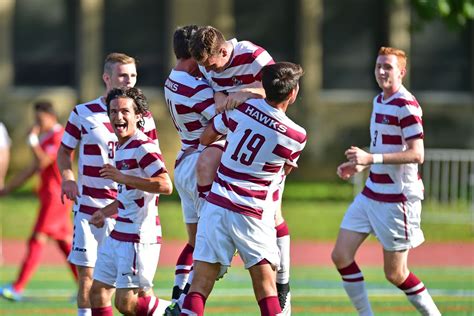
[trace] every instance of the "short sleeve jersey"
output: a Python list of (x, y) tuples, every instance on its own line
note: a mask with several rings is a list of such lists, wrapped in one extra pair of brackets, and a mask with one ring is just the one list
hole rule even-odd
[[(79, 211), (88, 214), (92, 214), (97, 210), (113, 202), (117, 194), (116, 185), (112, 180), (102, 178), (99, 173), (104, 164), (113, 164), (116, 149), (118, 142), (107, 114), (107, 109), (102, 97), (90, 102), (77, 105), (70, 114), (62, 140), (62, 145), (70, 149), (75, 149), (79, 144), (78, 177), (77, 181), (80, 195), (77, 202), (74, 206), (74, 211)], [(150, 112), (144, 118), (145, 124), (143, 130), (145, 134), (154, 140), (157, 140), (157, 134), (154, 122)]]
[[(40, 185), (38, 191), (39, 195), (55, 194), (59, 196), (61, 192), (61, 176), (58, 168), (56, 163), (53, 163), (48, 166), (40, 170)], [(58, 150), (61, 143), (61, 140), (64, 130), (60, 124), (56, 124), (50, 131), (40, 136), (39, 143), (42, 150), (54, 161), (56, 160)]]
[(181, 71), (172, 70), (169, 76), (165, 82), (164, 92), (166, 101), (171, 117), (180, 137), (182, 145), (181, 147), (182, 151), (191, 146), (196, 147), (199, 145), (199, 138), (206, 126), (215, 114), (214, 93), (206, 81), (201, 78), (194, 77), (185, 72)]
[(306, 131), (287, 117), (285, 113), (271, 106), (262, 99), (250, 99), (232, 111), (228, 111), (215, 117), (213, 121), (213, 127), (217, 133), (228, 135), (225, 148), (218, 171), (207, 199), (211, 203), (218, 205), (232, 211), (260, 219), (264, 209), (269, 207), (272, 192), (270, 188), (274, 182), (281, 178), (281, 171), (285, 164), (295, 165), (306, 143)]
[[(125, 242), (157, 243), (161, 243), (161, 228), (158, 213), (158, 206), (159, 194), (142, 191), (130, 186), (119, 184), (117, 200), (118, 202), (118, 215), (114, 229), (111, 233), (110, 237)], [(115, 159), (115, 167), (124, 174), (144, 178), (148, 178), (155, 177), (163, 173), (167, 172), (160, 150), (155, 141), (149, 138), (139, 130), (123, 144), (118, 146)]]
[(237, 41), (235, 38), (229, 41), (233, 46), (233, 55), (226, 69), (222, 72), (206, 71), (205, 67), (199, 66), (200, 70), (208, 81), (214, 91), (219, 92), (234, 92), (239, 91), (244, 88), (250, 88), (260, 86), (261, 78), (261, 71), (264, 66), (274, 63), (273, 59), (265, 49), (254, 44), (248, 41)]
[[(383, 92), (373, 99), (373, 109), (370, 126), (371, 140), (370, 153), (386, 153), (399, 152), (407, 150), (407, 141), (414, 139), (422, 139), (424, 136), (422, 120), (422, 110), (416, 99), (405, 87), (401, 86), (398, 92), (386, 100), (383, 99)], [(407, 164), (373, 164), (370, 168), (370, 173), (362, 193), (366, 196), (377, 201), (388, 202), (402, 202), (411, 199), (423, 199), (423, 184), (421, 179), (418, 174), (418, 165), (414, 163)]]

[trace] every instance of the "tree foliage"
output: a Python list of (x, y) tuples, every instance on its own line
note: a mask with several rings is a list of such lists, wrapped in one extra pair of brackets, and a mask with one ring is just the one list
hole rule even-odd
[(474, 0), (411, 0), (411, 3), (420, 18), (425, 21), (429, 21), (437, 19), (441, 19), (445, 23), (452, 28), (463, 28), (467, 26), (470, 21), (474, 20)]

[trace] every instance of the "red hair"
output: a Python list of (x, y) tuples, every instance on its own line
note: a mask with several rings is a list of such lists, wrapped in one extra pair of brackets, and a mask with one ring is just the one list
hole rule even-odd
[(406, 53), (403, 50), (391, 47), (383, 47), (383, 46), (378, 50), (378, 55), (392, 55), (396, 56), (398, 63), (400, 69), (406, 69), (407, 59)]

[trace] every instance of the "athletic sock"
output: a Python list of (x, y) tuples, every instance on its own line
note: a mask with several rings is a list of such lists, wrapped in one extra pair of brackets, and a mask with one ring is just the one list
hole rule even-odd
[(77, 311), (77, 316), (92, 316), (92, 312), (91, 308), (78, 308)]
[[(166, 307), (170, 302), (164, 300), (160, 300), (158, 297), (154, 296), (141, 296), (143, 297), (138, 297), (137, 301), (136, 310), (136, 316), (142, 316), (163, 315), (164, 311)], [(160, 304), (166, 304), (166, 306), (160, 306)]]
[(185, 286), (179, 297), (178, 301), (177, 299), (177, 303), (181, 309), (182, 307), (185, 299), (187, 294), (188, 294), (193, 278), (194, 274), (194, 270), (191, 270), (190, 274), (189, 275), (188, 282)]
[(19, 275), (17, 279), (13, 284), (13, 289), (16, 291), (21, 293), (23, 291), (34, 272), (38, 266), (43, 248), (43, 243), (34, 238), (30, 238), (28, 245), (28, 251), (22, 265)]
[(408, 299), (415, 308), (423, 315), (442, 315), (424, 285), (411, 271), (406, 280), (400, 285), (397, 287), (400, 289), (406, 294)]
[(181, 293), (186, 285), (188, 281), (190, 272), (191, 272), (193, 261), (193, 256), (194, 247), (189, 244), (186, 244), (177, 260), (176, 264), (174, 285), (172, 297), (172, 301), (175, 302), (179, 297)]
[(112, 306), (106, 306), (108, 307), (92, 308), (91, 309), (91, 315), (94, 316), (113, 316), (113, 310)]
[(261, 314), (263, 316), (274, 316), (281, 313), (281, 309), (278, 298), (277, 296), (268, 296), (258, 301), (258, 304), (260, 308)]
[(181, 315), (193, 315), (200, 316), (204, 315), (204, 307), (206, 302), (206, 298), (200, 293), (196, 292), (191, 292), (187, 294), (183, 304), (183, 306), (181, 310)]
[(338, 270), (342, 278), (343, 282), (343, 286), (347, 294), (351, 300), (353, 305), (361, 316), (369, 315), (373, 315), (373, 314), (368, 298), (367, 290), (366, 289), (363, 275), (355, 261), (348, 266), (344, 268)]
[(289, 230), (286, 222), (284, 220), (282, 223), (275, 227), (277, 236), (277, 245), (279, 249), (280, 253), (280, 266), (278, 272), (277, 270), (276, 282), (280, 284), (286, 284), (289, 282), (290, 274), (290, 239)]
[[(72, 249), (72, 243), (64, 240), (57, 240), (57, 244), (60, 249), (65, 256), (66, 260), (70, 253)], [(75, 265), (68, 262), (69, 267), (73, 275), (76, 282), (78, 281), (78, 273)]]

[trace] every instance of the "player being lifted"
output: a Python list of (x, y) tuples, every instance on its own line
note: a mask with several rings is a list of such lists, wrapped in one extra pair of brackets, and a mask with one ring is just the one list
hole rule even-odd
[(332, 255), (332, 259), (342, 277), (344, 287), (353, 304), (360, 315), (373, 315), (368, 298), (363, 275), (354, 259), (357, 250), (370, 233), (374, 234), (383, 246), (384, 270), (386, 278), (406, 294), (408, 299), (422, 315), (441, 315), (424, 285), (407, 267), (409, 249), (416, 247), (425, 240), (420, 226), (421, 204), (423, 197), (423, 184), (418, 175), (418, 165), (424, 161), (424, 150), (422, 116), (422, 110), (415, 98), (401, 83), (406, 73), (407, 57), (402, 50), (389, 47), (380, 47), (375, 65), (375, 78), (382, 92), (374, 98), (370, 127), (371, 141), (369, 153), (353, 145), (345, 153), (348, 161), (341, 164), (337, 170), (338, 176), (345, 180), (369, 167), (370, 173), (363, 191), (355, 199), (347, 211), (342, 221), (338, 237)]

